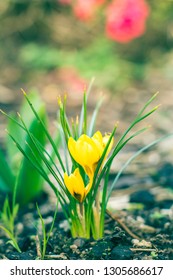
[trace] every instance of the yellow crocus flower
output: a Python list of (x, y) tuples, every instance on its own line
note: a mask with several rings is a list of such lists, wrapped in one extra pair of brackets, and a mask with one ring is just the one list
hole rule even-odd
[[(84, 134), (80, 136), (78, 140), (76, 142), (71, 136), (69, 139), (68, 144), (68, 148), (73, 159), (83, 167), (86, 173), (89, 177), (89, 178), (93, 177), (97, 164), (100, 159), (102, 155), (106, 145), (109, 139), (110, 135), (106, 135), (103, 137), (100, 131), (97, 131), (91, 138), (88, 136)], [(108, 148), (105, 158), (106, 158), (112, 147), (113, 143), (113, 138)]]
[(81, 203), (82, 203), (86, 196), (90, 190), (92, 185), (92, 179), (91, 177), (90, 181), (86, 187), (85, 188), (84, 182), (80, 173), (79, 168), (76, 168), (74, 172), (69, 177), (66, 172), (64, 175), (64, 182), (67, 188), (71, 195)]

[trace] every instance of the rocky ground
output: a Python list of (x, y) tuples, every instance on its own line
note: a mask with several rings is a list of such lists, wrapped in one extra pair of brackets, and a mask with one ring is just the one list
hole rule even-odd
[[(48, 244), (45, 259), (63, 259), (67, 260), (78, 259), (99, 260), (104, 259), (108, 260), (112, 259), (121, 260), (148, 260), (152, 259), (159, 260), (173, 260), (173, 193), (170, 184), (172, 182), (172, 175), (167, 177), (167, 181), (162, 180), (162, 175), (165, 179), (165, 172), (171, 172), (173, 174), (173, 165), (164, 165), (159, 171), (159, 176), (150, 177), (150, 183), (147, 183), (148, 178), (144, 178), (143, 183), (133, 174), (125, 174), (120, 180), (110, 204), (105, 223), (105, 237), (99, 240), (76, 238), (72, 238), (66, 221), (60, 210), (59, 210), (51, 237)], [(1, 231), (0, 235), (0, 259), (21, 260), (25, 259), (28, 260), (41, 258), (40, 245), (39, 240), (42, 240), (41, 229), (41, 225), (36, 208), (35, 203), (31, 203), (25, 208), (20, 210), (16, 223), (16, 230), (18, 234), (18, 240), (22, 253), (18, 253), (11, 245), (6, 243), (8, 240)], [(39, 203), (40, 210), (43, 216), (48, 231), (52, 221), (54, 206), (48, 195), (44, 194)], [(153, 188), (148, 188), (152, 181)], [(160, 187), (158, 187), (158, 179), (160, 182)], [(141, 189), (141, 185), (146, 187)]]

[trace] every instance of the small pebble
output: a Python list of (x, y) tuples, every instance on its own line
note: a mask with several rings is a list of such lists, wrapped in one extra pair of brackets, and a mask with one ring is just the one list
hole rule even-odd
[(78, 248), (77, 245), (73, 244), (71, 246), (70, 244), (70, 248), (73, 250), (76, 250)]
[(23, 224), (21, 222), (16, 225), (16, 226), (18, 234), (22, 233), (24, 228)]
[(152, 246), (151, 242), (145, 241), (147, 240), (142, 240), (140, 241), (136, 239), (133, 239), (132, 242), (134, 246), (139, 247), (148, 248), (152, 248)]
[(82, 238), (78, 238), (74, 240), (74, 244), (79, 248), (83, 247), (86, 241), (86, 240)]

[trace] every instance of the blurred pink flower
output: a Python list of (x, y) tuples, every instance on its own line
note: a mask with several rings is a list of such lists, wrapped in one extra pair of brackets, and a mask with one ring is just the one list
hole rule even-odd
[(75, 16), (79, 19), (83, 21), (87, 21), (91, 19), (94, 15), (98, 8), (100, 8), (100, 6), (104, 4), (105, 0), (77, 0), (74, 2), (74, 6), (73, 8)]
[(79, 93), (83, 93), (85, 87), (88, 81), (84, 79), (76, 69), (72, 67), (65, 67), (59, 69), (58, 74), (59, 80), (63, 87), (65, 87), (65, 90), (71, 92), (79, 94)]
[(150, 11), (149, 7), (145, 0), (115, 0), (111, 3), (110, 3), (107, 9), (106, 16), (107, 16), (106, 21), (106, 34), (109, 38), (122, 43), (126, 43), (132, 40), (137, 37), (141, 36), (145, 31), (145, 23)]

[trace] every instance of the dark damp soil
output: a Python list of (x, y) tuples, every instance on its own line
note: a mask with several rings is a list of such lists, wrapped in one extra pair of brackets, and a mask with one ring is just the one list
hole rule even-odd
[[(169, 163), (165, 163), (151, 179), (153, 185), (155, 184), (155, 188), (141, 189), (141, 186), (134, 174), (126, 174), (120, 179), (118, 187), (117, 194), (121, 189), (121, 197), (129, 192), (127, 205), (118, 210), (113, 210), (107, 213), (105, 223), (105, 237), (99, 240), (79, 238), (72, 238), (66, 221), (61, 211), (58, 212), (54, 228), (47, 246), (45, 259), (60, 260), (131, 260), (173, 260), (173, 176), (173, 166)], [(18, 253), (9, 243), (3, 232), (0, 232), (0, 259), (19, 260), (34, 260), (40, 258), (40, 253), (39, 238), (41, 238), (41, 227), (36, 209), (35, 202), (32, 202), (27, 207), (20, 210), (16, 223), (16, 230), (18, 234), (18, 242), (21, 249), (22, 253)], [(38, 203), (46, 225), (47, 230), (49, 229), (52, 221), (54, 205), (49, 200), (49, 195), (44, 194)], [(134, 181), (140, 187), (130, 192), (128, 190)], [(163, 192), (162, 199), (158, 198)], [(165, 192), (171, 196), (165, 196)]]

